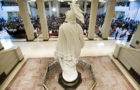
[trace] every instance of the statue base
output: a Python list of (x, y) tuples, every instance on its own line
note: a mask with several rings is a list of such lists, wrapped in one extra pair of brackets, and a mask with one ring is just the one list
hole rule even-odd
[(93, 90), (95, 87), (97, 83), (96, 79), (94, 75), (95, 74), (93, 70), (93, 65), (91, 64), (89, 64), (83, 61), (84, 60), (79, 60), (77, 66), (78, 76), (76, 80), (72, 82), (69, 82), (65, 81), (62, 75), (62, 70), (60, 65), (59, 62), (55, 61), (51, 63), (50, 62), (47, 68), (45, 73), (47, 73), (44, 76), (42, 86), (43, 84), (44, 90), (56, 90), (54, 89), (61, 90), (77, 90), (75, 89), (80, 90)]
[(58, 81), (61, 86), (66, 90), (73, 90), (77, 88), (81, 83), (82, 82), (81, 73), (78, 72), (78, 76), (77, 79), (72, 82), (69, 82), (65, 81), (62, 75), (62, 73), (59, 74), (59, 78)]

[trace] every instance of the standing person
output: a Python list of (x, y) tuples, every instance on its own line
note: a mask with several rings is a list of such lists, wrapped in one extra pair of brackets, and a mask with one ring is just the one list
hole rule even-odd
[(119, 32), (119, 27), (117, 27), (116, 30), (115, 38), (116, 40)]
[(123, 29), (121, 34), (120, 37), (121, 38), (125, 36), (127, 31), (126, 29)]
[(132, 36), (132, 32), (129, 32), (128, 39), (127, 37), (127, 42), (129, 42), (130, 41)]
[(123, 31), (122, 32), (122, 27), (120, 27), (118, 33), (119, 31), (119, 40), (121, 36)]
[(127, 38), (125, 39), (128, 39), (128, 37), (130, 34), (130, 33), (127, 29), (126, 34)]

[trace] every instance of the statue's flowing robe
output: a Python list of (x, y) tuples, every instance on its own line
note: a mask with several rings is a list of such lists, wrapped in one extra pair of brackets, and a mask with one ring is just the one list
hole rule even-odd
[[(75, 65), (78, 61), (79, 55), (80, 57), (81, 48), (84, 46), (83, 31), (80, 25), (76, 23), (63, 23), (59, 29), (59, 35), (58, 42), (56, 47), (55, 58), (59, 60), (61, 67), (63, 71), (64, 72), (68, 74), (69, 74), (73, 73), (69, 71), (71, 71), (71, 69), (74, 69), (74, 67), (76, 71), (76, 65)], [(67, 72), (68, 70), (69, 72)]]

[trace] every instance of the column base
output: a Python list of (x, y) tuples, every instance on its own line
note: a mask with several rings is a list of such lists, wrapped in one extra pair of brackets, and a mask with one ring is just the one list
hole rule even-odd
[(136, 47), (130, 44), (131, 47), (134, 48)]
[(43, 41), (48, 41), (50, 39), (43, 39)]
[(0, 51), (4, 49), (4, 47), (0, 49)]
[(89, 39), (88, 37), (88, 40), (95, 40), (93, 39)]
[(104, 40), (108, 40), (108, 38), (101, 38)]
[(59, 74), (59, 80), (58, 81), (61, 86), (66, 90), (75, 90), (81, 83), (82, 82), (81, 73), (78, 72), (78, 76), (76, 80), (72, 82), (68, 82), (63, 79), (62, 73)]
[(32, 40), (28, 40), (28, 38), (26, 38), (26, 41), (30, 42), (35, 40), (35, 38)]

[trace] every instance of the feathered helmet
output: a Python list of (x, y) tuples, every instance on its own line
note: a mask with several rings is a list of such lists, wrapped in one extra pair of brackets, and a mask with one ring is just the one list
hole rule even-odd
[(64, 21), (76, 21), (76, 18), (82, 22), (83, 23), (84, 23), (84, 19), (83, 12), (79, 7), (79, 4), (77, 4), (73, 1), (73, 2), (68, 4), (70, 4), (70, 11), (69, 9), (66, 13), (66, 20)]

